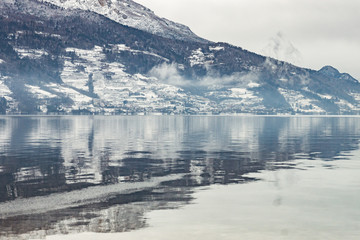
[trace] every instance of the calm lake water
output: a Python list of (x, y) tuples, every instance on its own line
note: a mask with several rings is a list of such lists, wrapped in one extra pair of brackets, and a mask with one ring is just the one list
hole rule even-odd
[(2, 116), (0, 120), (0, 239), (191, 239), (337, 239), (360, 239), (360, 117), (279, 117), (243, 116), (239, 117), (205, 116), (111, 116), (20, 117)]

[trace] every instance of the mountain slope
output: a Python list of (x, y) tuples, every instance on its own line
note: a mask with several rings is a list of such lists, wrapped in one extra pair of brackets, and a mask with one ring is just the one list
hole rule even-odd
[(130, 0), (42, 0), (67, 9), (78, 9), (91, 11), (102, 15), (121, 24), (132, 27), (149, 32), (150, 33), (168, 38), (187, 41), (208, 42), (195, 35), (188, 27), (178, 23), (173, 22), (155, 15), (154, 12), (147, 8)]
[(184, 41), (174, 38), (164, 37), (118, 23), (101, 14), (76, 8), (64, 8), (46, 2), (34, 0), (3, 0), (0, 4), (0, 111), (10, 113), (51, 113), (170, 113), (180, 114), (219, 113), (256, 113), (260, 114), (279, 113), (327, 113), (336, 114), (359, 113), (360, 83), (347, 74), (340, 74), (328, 66), (318, 71), (300, 68), (288, 63), (265, 57), (225, 43), (216, 43), (193, 40)]

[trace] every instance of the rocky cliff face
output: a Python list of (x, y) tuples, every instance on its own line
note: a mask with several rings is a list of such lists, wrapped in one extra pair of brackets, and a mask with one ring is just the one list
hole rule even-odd
[[(225, 43), (215, 43), (204, 40), (195, 35), (186, 27), (174, 23), (162, 24), (169, 21), (157, 17), (148, 9), (131, 1), (59, 0), (4, 0), (0, 4), (0, 98), (3, 98), (7, 113), (101, 113), (109, 114), (150, 113), (184, 114), (221, 113), (255, 113), (259, 114), (280, 113), (329, 114), (359, 113), (360, 83), (348, 74), (342, 74), (332, 67), (325, 67), (319, 71), (300, 68), (288, 63), (265, 57)], [(150, 24), (160, 31), (142, 29)]]

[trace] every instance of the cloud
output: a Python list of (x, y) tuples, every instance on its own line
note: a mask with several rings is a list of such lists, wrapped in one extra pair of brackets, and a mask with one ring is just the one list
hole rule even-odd
[(167, 64), (168, 63), (164, 63), (154, 67), (150, 70), (148, 74), (152, 77), (154, 77), (164, 83), (181, 87), (189, 86), (193, 84), (190, 80), (186, 79), (182, 76), (180, 75), (179, 70), (181, 66), (175, 63)]
[(207, 74), (204, 78), (203, 76), (199, 82), (200, 87), (201, 86), (212, 87), (225, 87), (229, 86), (234, 87), (246, 87), (250, 85), (252, 83), (258, 83), (259, 81), (259, 73), (256, 71), (251, 71), (247, 73), (244, 73), (236, 72), (230, 75), (225, 75), (221, 76), (217, 73), (211, 73), (211, 70), (209, 74)]
[(300, 52), (297, 48), (295, 48), (293, 44), (285, 37), (283, 33), (279, 32), (275, 35), (275, 36), (270, 39), (269, 42), (266, 47), (262, 50), (262, 54), (273, 58), (291, 63), (295, 65), (299, 65), (303, 62), (301, 53)]
[(182, 66), (175, 63), (167, 64), (169, 63), (163, 63), (151, 69), (148, 74), (152, 77), (154, 77), (164, 83), (181, 87), (214, 88), (221, 88), (229, 86), (234, 87), (244, 87), (258, 85), (259, 81), (259, 74), (256, 70), (245, 73), (236, 72), (230, 75), (221, 75), (217, 72), (211, 69), (211, 67), (207, 66), (207, 75), (200, 77), (196, 77), (189, 79), (185, 77), (180, 74), (180, 70)]

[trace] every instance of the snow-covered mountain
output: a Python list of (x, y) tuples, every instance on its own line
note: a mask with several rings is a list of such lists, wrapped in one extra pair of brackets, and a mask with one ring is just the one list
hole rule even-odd
[(265, 114), (278, 113), (333, 114), (356, 114), (360, 112), (360, 83), (348, 74), (338, 72), (335, 68), (327, 66), (318, 71), (301, 68), (285, 62), (259, 55), (225, 43), (215, 43), (198, 38), (188, 28), (157, 17), (150, 11), (144, 7), (131, 1), (57, 0), (2, 0), (0, 4), (0, 113), (103, 113), (107, 114), (154, 113), (180, 114), (223, 113), (250, 113)]
[(121, 24), (143, 30), (153, 34), (169, 38), (187, 41), (192, 41), (207, 42), (207, 41), (195, 35), (187, 26), (173, 22), (164, 18), (161, 18), (154, 14), (154, 12), (147, 8), (131, 0), (43, 0), (44, 2), (48, 2), (67, 9), (78, 9), (91, 11), (102, 15)]

